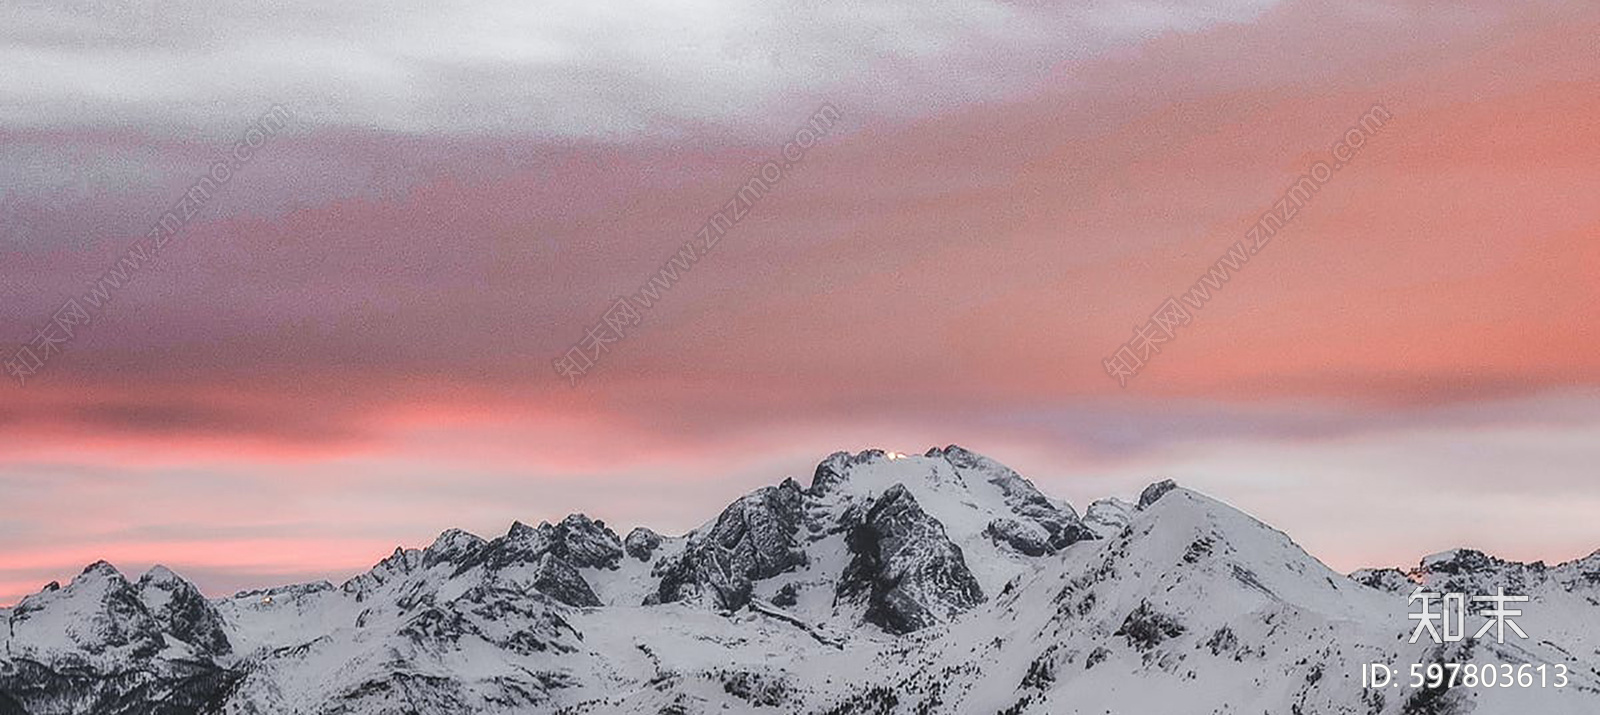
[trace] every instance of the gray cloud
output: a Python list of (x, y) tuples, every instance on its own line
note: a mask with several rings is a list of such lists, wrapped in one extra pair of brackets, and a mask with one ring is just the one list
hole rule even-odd
[(1255, 16), (1272, 0), (1239, 0), (1216, 7), (1133, 0), (1042, 5), (1002, 2), (875, 3), (585, 2), (534, 3), (490, 0), (469, 3), (398, 5), (367, 0), (349, 3), (152, 0), (27, 2), (10, 5), (0, 26), (0, 62), (11, 69), (0, 77), (0, 128), (137, 126), (165, 131), (231, 129), (240, 114), (281, 102), (317, 125), (342, 125), (406, 132), (613, 136), (666, 133), (707, 123), (760, 132), (766, 116), (824, 97), (875, 113), (902, 115), (999, 95), (1051, 75), (1061, 65), (1121, 42)]

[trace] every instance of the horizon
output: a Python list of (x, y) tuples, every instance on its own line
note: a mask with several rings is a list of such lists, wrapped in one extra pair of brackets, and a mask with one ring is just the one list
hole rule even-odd
[[(327, 573), (324, 577), (293, 581), (250, 584), (225, 592), (218, 592), (189, 577), (183, 570), (158, 561), (125, 568), (110, 560), (97, 559), (64, 578), (52, 579), (37, 590), (22, 594), (11, 600), (0, 599), (0, 608), (14, 607), (24, 598), (48, 589), (51, 583), (63, 586), (100, 563), (108, 564), (130, 581), (138, 580), (143, 574), (156, 569), (166, 569), (195, 584), (210, 599), (234, 598), (252, 592), (287, 586), (325, 582), (336, 587), (367, 572), (385, 558), (400, 550), (424, 550), (445, 534), (462, 531), (487, 541), (498, 537), (498, 532), (445, 527), (429, 538), (397, 544), (388, 550), (374, 555), (369, 564), (356, 570)], [(1419, 554), (1413, 562), (1365, 565), (1349, 568), (1339, 567), (1329, 563), (1313, 550), (1301, 546), (1310, 557), (1347, 576), (1360, 569), (1397, 569), (1403, 572), (1420, 565), (1433, 557), (1462, 550), (1480, 551), (1491, 557), (1514, 563), (1542, 563), (1552, 567), (1581, 560), (1600, 553), (1600, 545), (1583, 554), (1559, 559), (1529, 559), (1507, 558), (1491, 550), (1464, 545)], [(505, 532), (521, 522), (536, 526), (556, 523), (566, 516), (579, 515), (592, 519), (615, 532), (620, 539), (635, 527), (648, 528), (664, 537), (687, 537), (714, 520), (725, 504), (714, 508), (697, 525), (680, 530), (662, 530), (647, 524), (620, 525), (600, 515), (574, 511), (560, 517), (528, 522), (518, 519), (506, 525)], [(1272, 528), (1279, 527), (1229, 500), (1224, 496), (1202, 490), (1174, 479), (1176, 486), (1202, 495), (1238, 511)], [(846, 454), (878, 451), (905, 457), (925, 457), (922, 451), (902, 452), (876, 447), (869, 447), (859, 450), (839, 450)], [(1143, 487), (1129, 494), (1110, 494), (1094, 499), (1118, 499), (1130, 505), (1137, 505)], [(1081, 516), (1085, 515), (1091, 502), (1067, 504)], [(794, 474), (783, 478), (794, 478), (809, 488), (812, 479), (800, 479)], [(1166, 478), (1156, 478), (1144, 486), (1153, 486)], [(1047, 489), (1040, 489), (1048, 497), (1060, 499)], [(972, 450), (984, 456), (994, 457), (977, 450)], [(771, 485), (777, 485), (781, 480), (772, 480)], [(1295, 534), (1286, 532), (1292, 540)]]
[(212, 594), (364, 570), (394, 547), (452, 527), (476, 532), (585, 512), (614, 522), (687, 530), (748, 489), (801, 474), (838, 449), (963, 444), (1003, 462), (1074, 508), (1166, 478), (1219, 498), (1284, 531), (1335, 571), (1403, 564), (1459, 546), (1522, 562), (1578, 559), (1600, 548), (1600, 343), (1589, 315), (1600, 299), (1600, 63), (1593, 59), (1600, 6), (1557, 0), (1436, 6), (1416, 0), (1036, 3), (941, 0), (857, 8), (810, 3), (731, 7), (708, 1), (657, 7), (485, 0), (439, 7), (216, 2), (26, 4), (0, 34), (0, 182), (0, 604), (14, 602), (99, 560), (134, 566), (165, 563)]

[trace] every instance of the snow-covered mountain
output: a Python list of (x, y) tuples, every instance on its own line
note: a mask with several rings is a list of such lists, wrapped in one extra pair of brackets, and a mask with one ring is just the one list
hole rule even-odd
[[(1166, 482), (1154, 483), (1133, 502), (1103, 498), (1082, 516), (1000, 463), (953, 445), (913, 456), (874, 450), (826, 457), (805, 487), (791, 478), (745, 495), (688, 535), (666, 537), (640, 526), (624, 535), (583, 514), (533, 527), (518, 523), (493, 540), (452, 529), (423, 549), (401, 549), (342, 585), (300, 584), (207, 600), (178, 575), (159, 567), (133, 582), (102, 561), (63, 586), (53, 584), (0, 614), (0, 715), (112, 714), (369, 715), (452, 713), (863, 713), (1329, 714), (1600, 713), (1600, 554), (1559, 566), (1511, 563), (1466, 549), (1430, 557), (1415, 568), (1336, 574), (1277, 531), (1218, 501)], [(1410, 645), (1407, 595), (1420, 584), (1434, 591), (1529, 594), (1520, 623), (1530, 639)], [(1441, 662), (1567, 665), (1565, 687), (1363, 688), (1362, 665)]]

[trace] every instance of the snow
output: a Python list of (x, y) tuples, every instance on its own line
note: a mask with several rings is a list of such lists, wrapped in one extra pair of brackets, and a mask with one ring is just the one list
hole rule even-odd
[(923, 510), (943, 524), (950, 540), (962, 549), (968, 565), (986, 593), (995, 592), (1012, 578), (1032, 568), (1031, 560), (997, 545), (984, 534), (990, 522), (997, 518), (1016, 516), (1008, 502), (1006, 488), (991, 481), (990, 477), (1005, 476), (991, 470), (975, 469), (959, 470), (942, 457), (903, 456), (893, 460), (868, 450), (846, 467), (842, 481), (817, 501), (821, 509), (832, 514), (841, 513), (848, 505), (878, 496), (900, 484), (912, 494)]
[(1115, 497), (1108, 497), (1093, 502), (1085, 512), (1084, 523), (1103, 538), (1110, 538), (1117, 535), (1130, 524), (1135, 505)]
[[(108, 673), (134, 665), (164, 683), (187, 682), (176, 664), (204, 660), (242, 675), (224, 694), (227, 715), (332, 712), (373, 715), (395, 712), (510, 713), (995, 713), (1034, 714), (1263, 713), (1407, 715), (1408, 690), (1366, 691), (1358, 683), (1363, 663), (1403, 665), (1442, 659), (1484, 663), (1568, 663), (1573, 685), (1563, 689), (1455, 689), (1438, 702), (1441, 715), (1593, 714), (1600, 704), (1600, 554), (1555, 566), (1509, 562), (1461, 549), (1427, 557), (1413, 569), (1335, 574), (1283, 533), (1211, 497), (1166, 483), (1145, 491), (1138, 505), (1110, 498), (1090, 504), (1081, 523), (1097, 536), (1031, 557), (995, 540), (990, 526), (1000, 521), (1032, 536), (1078, 521), (1071, 507), (1045, 498), (1004, 465), (956, 447), (916, 455), (873, 451), (830, 456), (801, 499), (803, 518), (790, 544), (770, 509), (793, 503), (798, 485), (742, 499), (734, 536), (762, 535), (753, 555), (788, 569), (753, 581), (748, 605), (725, 613), (702, 599), (646, 606), (663, 579), (661, 568), (709, 540), (719, 518), (684, 536), (667, 538), (643, 560), (622, 553), (623, 541), (600, 522), (576, 517), (535, 528), (520, 524), (493, 541), (451, 529), (424, 549), (401, 549), (341, 587), (321, 582), (248, 592), (212, 602), (234, 653), (212, 657), (165, 633), (155, 618), (188, 583), (167, 569), (154, 569), (134, 587), (108, 564), (95, 564), (64, 588), (31, 596), (0, 616), (0, 692), (26, 692), (13, 678), (20, 658)], [(959, 548), (985, 598), (920, 630), (896, 636), (864, 621), (861, 605), (840, 597), (839, 585), (853, 559), (851, 528), (898, 486), (939, 526), (899, 532), (923, 534), (891, 572), (915, 579), (937, 562), (939, 529)], [(1402, 582), (1443, 588), (1523, 590), (1531, 599), (1518, 621), (1533, 639), (1443, 648), (1406, 642), (1412, 625)], [(558, 559), (574, 570), (603, 606), (572, 607), (539, 590), (539, 569)], [(801, 562), (771, 561), (770, 549), (803, 550)], [(911, 592), (933, 606), (954, 594)], [(56, 693), (66, 702), (91, 702), (87, 696)]]

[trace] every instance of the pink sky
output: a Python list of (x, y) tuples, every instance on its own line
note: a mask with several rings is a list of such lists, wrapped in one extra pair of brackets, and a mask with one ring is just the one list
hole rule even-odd
[[(652, 41), (530, 58), (514, 47), (451, 58), (462, 79), (448, 82), (408, 66), (345, 62), (329, 79), (261, 68), (297, 119), (45, 372), (0, 401), (0, 604), (104, 557), (131, 571), (162, 561), (215, 593), (290, 580), (345, 576), (452, 526), (487, 534), (580, 509), (615, 525), (685, 531), (746, 489), (808, 472), (829, 451), (875, 446), (912, 452), (955, 441), (1004, 461), (1077, 506), (1169, 475), (1253, 511), (1337, 568), (1412, 562), (1426, 552), (1467, 544), (1516, 558), (1562, 560), (1600, 549), (1593, 466), (1600, 457), (1600, 345), (1590, 321), (1600, 273), (1600, 8), (1580, 3), (1288, 2), (1206, 14), (1176, 3), (1144, 16), (1112, 3), (1055, 8), (978, 4), (971, 17), (940, 14), (921, 44), (855, 35), (851, 17), (744, 18), (794, 33), (722, 36), (715, 52)], [(42, 71), (31, 84), (6, 84), (0, 132), (9, 205), (0, 271), (0, 342), (22, 343), (62, 301), (81, 293), (264, 105), (238, 84), (206, 84), (203, 64), (169, 87), (125, 87), (20, 40), (4, 48)], [(618, 296), (635, 291), (825, 101), (845, 118), (574, 390), (550, 368)], [(1394, 116), (1124, 389), (1101, 363), (1163, 299), (1183, 292), (1369, 108), (1380, 101)], [(526, 97), (490, 90), (526, 71), (544, 82)], [(84, 93), (103, 111), (71, 114), (53, 85)], [(1078, 34), (1024, 34), (1043, 15)], [(914, 15), (883, 18), (889, 37), (906, 37)], [(345, 91), (358, 69), (393, 79)], [(206, 113), (235, 99), (241, 108), (223, 120)], [(593, 24), (573, 10), (573, 39)]]

